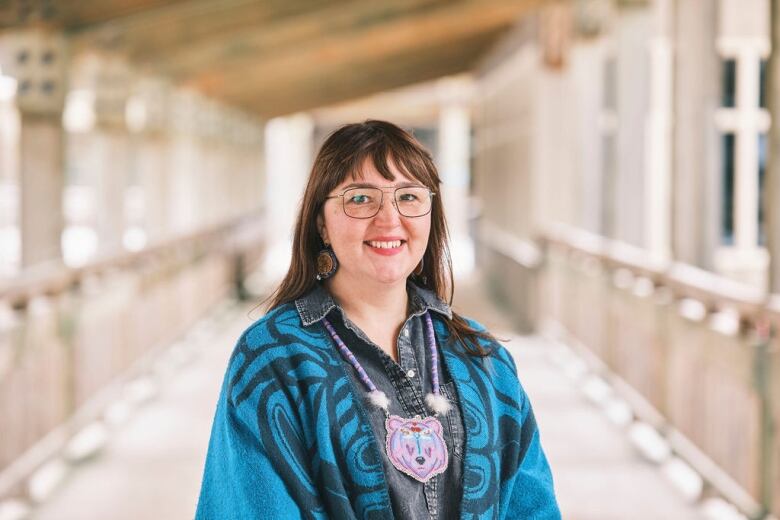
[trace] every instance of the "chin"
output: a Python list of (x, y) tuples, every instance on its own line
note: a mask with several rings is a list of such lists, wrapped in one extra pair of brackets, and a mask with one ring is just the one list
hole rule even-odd
[(393, 273), (384, 272), (382, 273), (377, 273), (370, 277), (374, 280), (379, 283), (393, 285), (401, 282), (405, 283), (410, 273), (401, 272)]

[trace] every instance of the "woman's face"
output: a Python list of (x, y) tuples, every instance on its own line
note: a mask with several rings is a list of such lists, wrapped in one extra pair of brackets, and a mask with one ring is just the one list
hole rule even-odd
[(339, 268), (334, 278), (341, 278), (340, 282), (395, 284), (405, 282), (422, 258), (427, 246), (431, 224), (431, 213), (418, 217), (405, 217), (399, 214), (393, 202), (393, 188), (410, 185), (423, 186), (420, 182), (401, 173), (390, 159), (388, 166), (395, 178), (391, 181), (384, 179), (369, 159), (363, 165), (362, 178), (353, 179), (349, 177), (328, 195), (340, 195), (346, 189), (356, 184), (383, 188), (382, 206), (373, 218), (357, 219), (346, 215), (343, 209), (341, 197), (326, 200), (318, 226), (323, 240), (330, 243), (339, 261)]

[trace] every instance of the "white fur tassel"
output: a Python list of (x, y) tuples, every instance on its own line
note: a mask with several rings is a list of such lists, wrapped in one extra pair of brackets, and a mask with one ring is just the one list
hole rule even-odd
[(373, 405), (386, 411), (388, 410), (389, 406), (389, 399), (383, 391), (375, 390), (368, 393), (369, 400)]
[(447, 399), (447, 398), (440, 394), (438, 395), (432, 393), (428, 393), (425, 398), (426, 403), (431, 410), (437, 414), (446, 414), (451, 408), (451, 403)]

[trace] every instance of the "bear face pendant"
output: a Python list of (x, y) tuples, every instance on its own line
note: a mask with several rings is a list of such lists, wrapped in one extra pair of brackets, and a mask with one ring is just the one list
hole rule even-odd
[(400, 471), (421, 482), (425, 483), (434, 476), (444, 472), (448, 465), (448, 452), (443, 437), (443, 428), (438, 419), (429, 416), (421, 419), (418, 415), (411, 419), (391, 415), (386, 418), (386, 452), (393, 465)]

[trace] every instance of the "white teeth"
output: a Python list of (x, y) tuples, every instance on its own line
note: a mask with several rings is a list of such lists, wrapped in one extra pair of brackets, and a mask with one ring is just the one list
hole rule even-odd
[(368, 241), (369, 245), (376, 248), (396, 248), (401, 246), (402, 241), (398, 240), (396, 241), (383, 242), (375, 241)]

